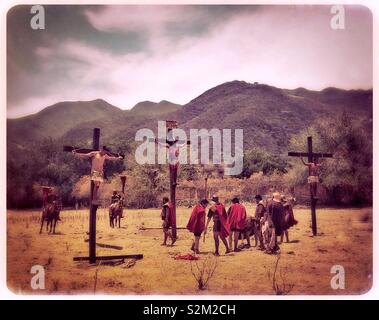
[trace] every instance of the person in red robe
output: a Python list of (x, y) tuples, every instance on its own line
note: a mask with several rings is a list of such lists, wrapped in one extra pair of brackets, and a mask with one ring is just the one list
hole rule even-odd
[(172, 205), (169, 201), (168, 197), (164, 197), (163, 200), (163, 204), (161, 214), (161, 218), (163, 221), (162, 226), (164, 235), (164, 239), (162, 245), (165, 246), (167, 245), (167, 239), (170, 238), (171, 240), (171, 246), (175, 243), (176, 239), (174, 238), (173, 237), (170, 228), (172, 228)]
[(211, 201), (211, 206), (208, 213), (208, 218), (205, 229), (204, 233), (204, 237), (211, 219), (213, 219), (213, 235), (215, 243), (215, 255), (219, 257), (219, 239), (220, 237), (226, 248), (226, 253), (227, 255), (230, 251), (228, 244), (226, 240), (230, 233), (230, 228), (227, 222), (227, 214), (224, 205), (220, 202), (218, 196), (214, 195)]
[(208, 204), (209, 203), (207, 199), (202, 199), (193, 209), (187, 225), (187, 229), (194, 234), (194, 239), (193, 243), (190, 249), (196, 253), (199, 253), (199, 244), (201, 235), (203, 232), (205, 228), (205, 210)]
[[(234, 252), (238, 252), (241, 251), (238, 247), (238, 242), (239, 236), (244, 230), (246, 226), (247, 215), (245, 206), (239, 203), (239, 199), (235, 197), (235, 198), (232, 199), (232, 204), (229, 209), (228, 212), (228, 219), (227, 221), (233, 234), (234, 246)], [(232, 234), (230, 234), (229, 238), (229, 242), (230, 248), (232, 245)]]

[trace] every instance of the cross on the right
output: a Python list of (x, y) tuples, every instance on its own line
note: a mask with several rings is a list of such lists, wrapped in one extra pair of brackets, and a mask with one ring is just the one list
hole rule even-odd
[[(334, 154), (328, 153), (317, 153), (313, 152), (312, 138), (310, 135), (307, 139), (308, 152), (288, 152), (288, 156), (299, 157), (307, 157), (308, 159), (308, 163), (311, 165), (316, 165), (319, 158), (332, 158)], [(310, 180), (308, 181), (310, 185), (311, 208), (312, 224), (312, 232), (315, 237), (317, 234), (316, 207), (316, 206), (318, 198), (316, 198), (313, 191), (312, 190), (312, 184), (317, 184), (318, 182), (318, 176), (314, 180)], [(317, 167), (315, 169), (317, 172)]]

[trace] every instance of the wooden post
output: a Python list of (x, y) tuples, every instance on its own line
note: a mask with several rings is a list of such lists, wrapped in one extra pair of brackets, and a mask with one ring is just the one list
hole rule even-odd
[[(172, 237), (175, 239), (177, 239), (177, 233), (176, 214), (176, 184), (172, 181), (172, 177), (173, 175), (171, 171), (170, 174), (170, 201), (172, 205)], [(173, 170), (173, 169), (170, 165), (169, 167), (169, 171)]]
[[(313, 236), (316, 236), (317, 234), (317, 228), (316, 209), (317, 199), (314, 198), (312, 194), (311, 186), (309, 186), (310, 191), (311, 209), (311, 216), (312, 232)], [(314, 160), (313, 152), (313, 148), (312, 137), (310, 136), (308, 137), (307, 138), (308, 158), (308, 162), (312, 162), (316, 160)]]
[(208, 191), (207, 193), (207, 186), (208, 176), (207, 176), (203, 179), (205, 180), (204, 183), (204, 199), (205, 199), (209, 198), (207, 196)]
[[(90, 206), (89, 229), (89, 262), (92, 263), (96, 263), (96, 216), (98, 205), (93, 204), (93, 196), (94, 188), (95, 186), (93, 181), (91, 179), (91, 202)], [(98, 128), (94, 128), (93, 133), (93, 144), (92, 149), (98, 151), (99, 149), (100, 129)]]
[(317, 234), (317, 227), (316, 212), (316, 208), (317, 200), (319, 199), (316, 199), (311, 196), (311, 214), (312, 228), (312, 232), (313, 236), (316, 236)]
[[(178, 170), (178, 168), (175, 168), (173, 165), (169, 164), (169, 170), (170, 192), (170, 202), (172, 205), (172, 237), (177, 240), (177, 235), (176, 212), (176, 182), (178, 181), (174, 181), (174, 173), (176, 176), (177, 172), (175, 174), (174, 170)], [(177, 127), (177, 122), (174, 120), (166, 120), (167, 133), (166, 140), (166, 144), (167, 142), (170, 146), (172, 145), (176, 142), (174, 138), (172, 130)]]
[[(309, 163), (313, 162), (314, 164), (316, 158), (329, 158), (333, 157), (333, 154), (329, 153), (315, 153), (313, 152), (313, 148), (312, 137), (310, 136), (308, 137), (307, 138), (307, 152), (288, 152), (289, 157), (290, 156), (297, 157), (307, 157)], [(312, 232), (313, 236), (317, 236), (317, 227), (316, 210), (316, 206), (318, 199), (313, 197), (311, 189), (311, 185), (310, 188), (311, 214), (312, 228)]]
[[(178, 170), (179, 164), (178, 162), (176, 169), (174, 165), (169, 164), (169, 168), (170, 194), (170, 202), (172, 205), (172, 235), (175, 240), (177, 237), (176, 214), (176, 181), (174, 181), (174, 172), (176, 177), (178, 172), (175, 173), (174, 170)], [(173, 135), (172, 130), (177, 128), (177, 121), (173, 120), (166, 120), (166, 126), (167, 130), (166, 139), (152, 139), (148, 140), (159, 144), (160, 143), (164, 144), (168, 149), (172, 146), (177, 143), (183, 143), (190, 144), (190, 141), (183, 141), (176, 139)]]

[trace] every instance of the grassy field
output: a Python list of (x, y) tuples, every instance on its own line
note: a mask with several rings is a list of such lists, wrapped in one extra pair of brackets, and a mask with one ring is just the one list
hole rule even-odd
[[(107, 209), (98, 209), (97, 238), (98, 243), (122, 246), (123, 250), (97, 248), (97, 255), (131, 254), (144, 253), (144, 258), (133, 263), (129, 261), (116, 265), (101, 264), (91, 265), (85, 262), (73, 262), (73, 257), (89, 255), (86, 231), (88, 231), (88, 210), (61, 212), (62, 222), (57, 224), (57, 235), (39, 234), (40, 211), (7, 211), (7, 271), (8, 287), (14, 292), (20, 294), (101, 294), (137, 294), (141, 295), (158, 294), (200, 294), (204, 295), (215, 294), (226, 295), (275, 294), (272, 285), (272, 277), (278, 256), (265, 254), (255, 248), (248, 249), (241, 252), (224, 255), (224, 249), (221, 244), (221, 257), (213, 257), (214, 244), (210, 231), (205, 242), (201, 242), (199, 267), (207, 257), (212, 262), (217, 258), (217, 267), (205, 290), (198, 290), (196, 281), (191, 272), (191, 261), (175, 260), (173, 256), (190, 252), (191, 234), (185, 230), (178, 230), (179, 239), (173, 247), (162, 247), (162, 230), (139, 230), (139, 226), (152, 227), (161, 227), (160, 213), (159, 209), (139, 210), (125, 210), (124, 218), (120, 229), (109, 227)], [(318, 222), (319, 236), (311, 237), (309, 208), (295, 208), (295, 216), (300, 223), (289, 231), (291, 243), (282, 244), (276, 279), (278, 283), (294, 287), (288, 294), (362, 294), (370, 289), (372, 281), (372, 208), (358, 209), (318, 209)], [(46, 271), (46, 279), (45, 290), (32, 290), (30, 284), (32, 276), (30, 270), (33, 265), (43, 265)], [(333, 275), (330, 271), (333, 265), (342, 265), (345, 270), (345, 290), (333, 290), (329, 284)], [(190, 212), (188, 208), (178, 208), (178, 226), (185, 226)], [(255, 209), (248, 205), (248, 211), (251, 215)]]

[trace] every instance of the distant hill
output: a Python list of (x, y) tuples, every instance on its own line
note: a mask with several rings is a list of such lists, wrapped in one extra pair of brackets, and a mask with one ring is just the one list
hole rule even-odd
[(101, 139), (104, 143), (112, 145), (114, 141), (130, 142), (139, 128), (151, 128), (156, 132), (157, 120), (176, 119), (181, 127), (187, 130), (191, 128), (228, 128), (233, 129), (240, 128), (244, 129), (244, 135), (245, 147), (260, 146), (273, 153), (284, 152), (291, 135), (296, 133), (305, 128), (317, 118), (339, 114), (344, 110), (351, 114), (364, 115), (372, 119), (372, 90), (343, 90), (335, 88), (328, 88), (321, 91), (313, 91), (302, 88), (292, 90), (282, 89), (263, 84), (253, 84), (242, 81), (231, 81), (212, 88), (208, 90), (185, 105), (181, 106), (167, 101), (156, 103), (148, 101), (140, 102), (128, 111), (124, 111), (101, 100), (85, 102), (63, 102), (47, 108), (35, 115), (14, 120), (8, 120), (8, 144), (17, 141), (18, 145), (22, 144), (21, 139), (38, 139), (49, 135), (54, 138), (59, 138), (66, 143), (90, 143), (92, 127), (100, 127), (102, 131)]
[(23, 144), (23, 139), (32, 140), (38, 140), (47, 137), (57, 138), (60, 137), (76, 126), (83, 122), (96, 120), (110, 116), (119, 116), (123, 115), (123, 111), (101, 99), (90, 101), (62, 102), (52, 105), (35, 114), (17, 119), (7, 119), (7, 128), (8, 142)]
[(158, 103), (147, 101), (140, 102), (133, 107), (129, 112), (130, 113), (134, 115), (148, 115), (146, 114), (155, 115), (162, 115), (177, 111), (181, 106), (182, 105), (172, 103), (168, 101), (164, 100), (163, 100)]

